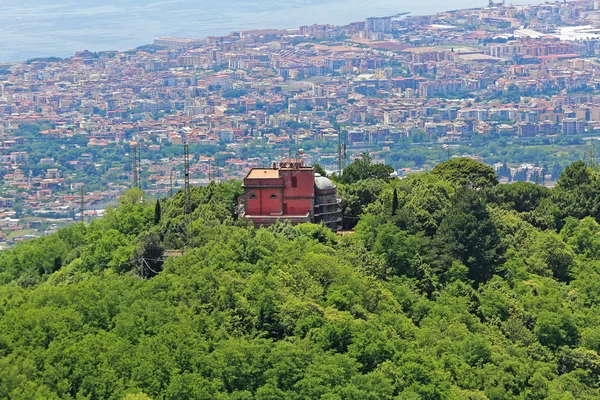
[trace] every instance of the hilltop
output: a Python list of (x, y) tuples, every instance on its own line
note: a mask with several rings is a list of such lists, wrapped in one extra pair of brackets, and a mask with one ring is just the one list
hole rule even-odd
[[(440, 164), (431, 171), (396, 180), (374, 175), (359, 162), (349, 165), (341, 176), (332, 176), (348, 207), (361, 217), (353, 235), (339, 236), (320, 225), (279, 223), (259, 230), (235, 215), (241, 185), (236, 181), (191, 188), (191, 214), (184, 215), (184, 192), (158, 202), (149, 200), (141, 190), (131, 189), (122, 196), (119, 205), (88, 225), (76, 224), (48, 236), (30, 241), (0, 255), (0, 397), (15, 399), (149, 399), (578, 399), (599, 397), (600, 325), (596, 310), (600, 302), (600, 172), (580, 161), (566, 168), (553, 190), (523, 182), (499, 186), (493, 169), (470, 159), (456, 159)], [(165, 257), (165, 249), (181, 251), (177, 257)]]

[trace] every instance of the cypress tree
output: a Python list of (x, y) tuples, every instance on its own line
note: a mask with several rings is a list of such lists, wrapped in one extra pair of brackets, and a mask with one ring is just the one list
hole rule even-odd
[(398, 208), (398, 201), (397, 190), (395, 187), (393, 192), (392, 207), (392, 215), (395, 215)]
[(160, 222), (161, 216), (161, 211), (160, 200), (157, 199), (155, 207), (154, 223), (157, 224)]

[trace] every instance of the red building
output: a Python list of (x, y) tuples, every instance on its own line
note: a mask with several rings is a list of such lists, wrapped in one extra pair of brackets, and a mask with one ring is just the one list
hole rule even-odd
[(243, 217), (251, 220), (255, 226), (268, 226), (279, 220), (289, 220), (293, 223), (314, 222), (323, 222), (333, 230), (340, 230), (342, 220), (340, 202), (336, 196), (336, 187), (330, 180), (315, 173), (313, 167), (305, 167), (302, 159), (287, 159), (281, 162), (278, 169), (274, 162), (273, 168), (253, 168), (244, 179), (244, 206)]

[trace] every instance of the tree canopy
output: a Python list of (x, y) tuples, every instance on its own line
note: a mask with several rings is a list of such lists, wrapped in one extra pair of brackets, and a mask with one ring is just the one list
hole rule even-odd
[(79, 223), (0, 254), (0, 398), (23, 399), (450, 399), (592, 399), (600, 397), (600, 316), (600, 226), (594, 200), (598, 195), (596, 171), (579, 162), (566, 169), (556, 187), (550, 190), (527, 184), (495, 185), (489, 174), (462, 173), (453, 163), (433, 173), (420, 173), (401, 179), (367, 174), (338, 185), (344, 200), (360, 220), (352, 235), (337, 235), (321, 225), (280, 222), (267, 228), (255, 228), (236, 216), (237, 197), (242, 193), (240, 182), (230, 181), (190, 189), (190, 214), (184, 214), (184, 192), (156, 203), (136, 188), (123, 194), (120, 204), (89, 225)]
[(447, 181), (470, 188), (477, 189), (493, 186), (497, 184), (497, 176), (493, 168), (475, 160), (468, 158), (461, 157), (437, 164), (431, 172), (431, 174), (443, 180)]

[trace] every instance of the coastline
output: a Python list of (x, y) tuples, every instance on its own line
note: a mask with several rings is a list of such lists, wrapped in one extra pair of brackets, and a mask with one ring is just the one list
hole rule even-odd
[[(85, 16), (66, 20), (64, 28), (60, 23), (62, 16), (58, 11), (46, 15), (32, 14), (30, 25), (38, 24), (36, 28), (25, 29), (25, 22), (21, 22), (22, 17), (17, 15), (14, 22), (11, 18), (11, 12), (16, 12), (7, 6), (0, 8), (0, 21), (6, 28), (4, 33), (0, 31), (0, 43), (4, 44), (4, 50), (0, 50), (0, 65), (23, 62), (29, 59), (54, 56), (63, 58), (72, 57), (76, 51), (106, 51), (110, 50), (123, 51), (134, 49), (151, 42), (155, 37), (168, 36), (188, 37), (200, 39), (210, 36), (225, 36), (234, 31), (242, 31), (256, 29), (294, 29), (301, 25), (324, 24), (342, 26), (373, 16), (393, 15), (402, 12), (408, 12), (410, 16), (421, 15), (434, 15), (440, 13), (482, 8), (486, 6), (485, 1), (475, 1), (467, 0), (463, 7), (456, 7), (452, 10), (447, 10), (449, 4), (433, 2), (430, 6), (416, 6), (406, 7), (401, 4), (393, 5), (383, 1), (369, 9), (349, 10), (345, 7), (339, 8), (340, 2), (309, 4), (305, 7), (294, 5), (284, 6), (275, 4), (274, 9), (237, 11), (217, 10), (217, 14), (207, 15), (209, 11), (192, 10), (178, 21), (168, 11), (161, 15), (148, 14), (145, 18), (134, 14), (135, 9), (123, 8), (94, 17), (90, 24), (86, 24)], [(350, 8), (355, 2), (342, 2)], [(529, 4), (539, 4), (543, 1), (528, 1)], [(43, 29), (45, 25), (49, 26), (54, 25), (53, 29)], [(198, 25), (198, 19), (204, 22)]]

